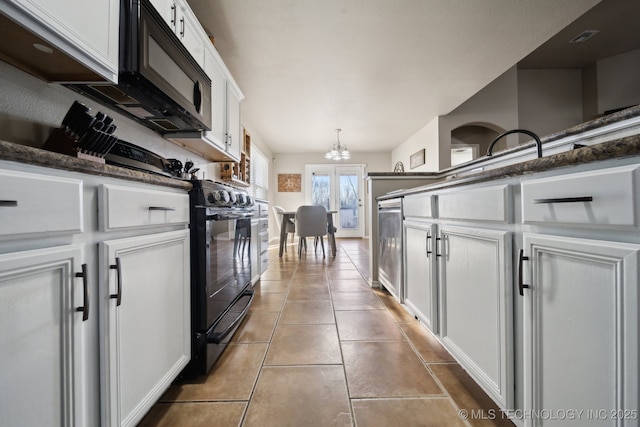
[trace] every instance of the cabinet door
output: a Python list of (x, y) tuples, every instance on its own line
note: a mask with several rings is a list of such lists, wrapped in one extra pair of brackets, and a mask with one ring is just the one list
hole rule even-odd
[(190, 306), (189, 235), (188, 229), (170, 232), (101, 242), (101, 295), (102, 300), (101, 321), (101, 332), (104, 345), (101, 363), (104, 374), (103, 393), (104, 399), (103, 426), (134, 426), (168, 387), (190, 360)]
[[(638, 425), (638, 285), (639, 281), (638, 264), (640, 245), (530, 234), (524, 233), (524, 244), (524, 282), (531, 287), (524, 290), (525, 368), (525, 412), (547, 410), (552, 414), (569, 408), (585, 411), (575, 425)], [(526, 425), (547, 426), (566, 426), (567, 420), (537, 419), (525, 419)]]
[(227, 151), (230, 156), (240, 159), (240, 154), (242, 142), (241, 138), (240, 117), (241, 113), (240, 108), (240, 99), (228, 81), (227, 83)]
[(412, 313), (432, 331), (436, 334), (438, 329), (437, 314), (437, 306), (438, 298), (436, 278), (435, 274), (436, 270), (435, 235), (436, 225), (404, 220), (404, 227), (405, 274), (404, 283), (404, 303)]
[(12, 253), (0, 255), (0, 367), (0, 381), (3, 391), (0, 403), (1, 424), (8, 426), (86, 426), (84, 398), (85, 393), (84, 378), (86, 325), (81, 312), (76, 312), (76, 308), (84, 305), (84, 298), (82, 278), (76, 278), (74, 274), (82, 271), (82, 248), (76, 245)]
[(177, 15), (177, 6), (173, 0), (149, 0), (152, 5), (158, 12), (165, 21), (174, 33), (176, 29)]
[(209, 42), (205, 37), (206, 35), (200, 24), (190, 8), (186, 3), (184, 3), (179, 5), (179, 14), (177, 22), (176, 34), (180, 40), (198, 64), (204, 68), (204, 50), (205, 42)]
[(205, 132), (205, 138), (215, 146), (224, 152), (226, 149), (225, 140), (226, 124), (226, 94), (227, 86), (226, 79), (220, 65), (222, 60), (212, 46), (205, 50), (205, 64), (204, 69), (206, 74), (211, 80), (211, 87), (212, 117), (211, 130)]
[(101, 0), (97, 1), (75, 0), (10, 0), (0, 3), (0, 11), (4, 12), (31, 31), (110, 81), (117, 82), (118, 70), (119, 10), (119, 0)]
[(507, 232), (462, 227), (442, 226), (440, 246), (440, 301), (441, 317), (440, 331), (443, 343), (456, 359), (496, 402), (503, 408), (511, 408), (514, 388), (513, 375), (512, 301), (511, 280), (511, 235)]

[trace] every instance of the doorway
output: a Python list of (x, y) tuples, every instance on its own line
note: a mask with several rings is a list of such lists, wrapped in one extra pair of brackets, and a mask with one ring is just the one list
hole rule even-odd
[(327, 209), (337, 211), (334, 217), (334, 224), (337, 228), (336, 237), (353, 237), (362, 238), (364, 231), (363, 198), (364, 194), (363, 183), (364, 165), (337, 165), (322, 164), (318, 165), (305, 165), (305, 203), (321, 205)]

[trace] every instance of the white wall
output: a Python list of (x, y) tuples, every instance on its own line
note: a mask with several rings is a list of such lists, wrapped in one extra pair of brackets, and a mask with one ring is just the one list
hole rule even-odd
[[(440, 170), (440, 159), (441, 153), (439, 135), (439, 119), (435, 118), (407, 140), (393, 150), (391, 154), (391, 162), (394, 166), (398, 161), (403, 163), (405, 172), (434, 172)], [(425, 148), (425, 164), (412, 169), (410, 162), (411, 155)]]
[(602, 114), (606, 111), (640, 104), (640, 66), (640, 49), (598, 61), (597, 65), (598, 93), (598, 113)]
[[(444, 169), (450, 166), (451, 132), (458, 127), (469, 125), (480, 125), (496, 131), (500, 132), (518, 127), (518, 76), (516, 68), (512, 67), (460, 106), (447, 115), (440, 117), (440, 127), (439, 131), (442, 154), (440, 164), (440, 169)], [(508, 146), (516, 145), (519, 138), (515, 137), (508, 137)]]
[(582, 79), (582, 72), (578, 69), (563, 69), (559, 70), (518, 70), (518, 107), (519, 127), (530, 130), (540, 136), (548, 135), (573, 126), (583, 122)]

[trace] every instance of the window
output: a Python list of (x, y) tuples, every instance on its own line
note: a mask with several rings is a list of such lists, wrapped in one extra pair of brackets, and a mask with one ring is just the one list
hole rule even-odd
[(256, 198), (264, 199), (268, 199), (268, 163), (267, 159), (262, 152), (261, 152), (254, 146), (252, 146), (251, 153), (251, 163), (250, 163), (252, 182), (249, 191), (252, 196)]

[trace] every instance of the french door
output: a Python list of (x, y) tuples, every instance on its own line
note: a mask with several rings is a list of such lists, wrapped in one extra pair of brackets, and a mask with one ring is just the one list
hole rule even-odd
[(364, 231), (363, 198), (364, 194), (363, 187), (363, 165), (347, 165), (341, 166), (326, 164), (306, 165), (305, 170), (305, 204), (323, 205), (327, 210), (337, 211), (334, 215), (334, 225), (337, 229), (335, 237), (362, 237)]

